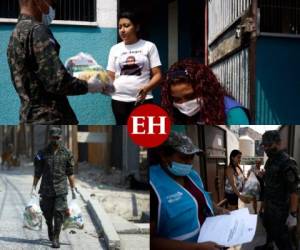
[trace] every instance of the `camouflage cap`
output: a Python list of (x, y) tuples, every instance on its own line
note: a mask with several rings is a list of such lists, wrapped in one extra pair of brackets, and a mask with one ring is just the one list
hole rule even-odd
[(58, 127), (52, 127), (49, 132), (49, 136), (54, 137), (61, 137), (62, 135), (62, 130)]
[(281, 140), (280, 134), (278, 130), (269, 130), (271, 131), (267, 131), (263, 134), (262, 139), (261, 145), (271, 145), (271, 144), (280, 142)]
[(168, 146), (172, 148), (178, 152), (188, 155), (190, 155), (200, 153), (201, 150), (195, 145), (193, 143), (191, 139), (187, 136), (183, 134), (175, 132), (171, 132), (169, 136), (169, 137), (164, 144), (164, 146)]

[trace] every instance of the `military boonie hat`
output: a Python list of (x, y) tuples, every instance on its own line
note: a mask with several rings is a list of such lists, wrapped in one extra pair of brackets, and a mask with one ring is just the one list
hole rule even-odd
[(193, 143), (189, 137), (183, 134), (175, 132), (171, 132), (168, 139), (166, 141), (163, 145), (166, 146), (168, 146), (172, 148), (178, 152), (188, 155), (197, 154), (201, 152), (201, 150), (195, 145)]
[(263, 134), (262, 139), (261, 145), (271, 145), (271, 144), (280, 142), (281, 140), (280, 134), (278, 130), (270, 130), (272, 131), (267, 131)]
[(52, 127), (49, 132), (49, 136), (54, 137), (61, 137), (62, 135), (62, 130), (60, 128), (56, 127)]

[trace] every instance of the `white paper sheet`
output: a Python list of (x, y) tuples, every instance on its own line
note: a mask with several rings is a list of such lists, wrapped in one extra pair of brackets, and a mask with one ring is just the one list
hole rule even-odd
[(249, 242), (253, 240), (255, 234), (257, 222), (257, 215), (251, 215), (246, 207), (243, 209), (237, 210), (230, 213), (230, 215), (223, 215), (206, 218), (205, 223), (201, 227), (198, 242), (204, 242), (211, 241), (227, 247), (233, 246)]

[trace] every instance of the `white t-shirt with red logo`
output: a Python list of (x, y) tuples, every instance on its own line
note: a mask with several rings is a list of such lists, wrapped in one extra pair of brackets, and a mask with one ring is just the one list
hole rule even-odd
[[(116, 90), (114, 94), (112, 94), (112, 99), (125, 102), (132, 102), (137, 100), (137, 96), (139, 89), (149, 82), (151, 77), (151, 69), (155, 67), (161, 66), (161, 63), (158, 51), (154, 43), (140, 39), (139, 41), (134, 44), (127, 45), (123, 42), (117, 44), (112, 47), (110, 51), (108, 61), (107, 70), (111, 71), (115, 73), (115, 77), (114, 86)], [(149, 99), (153, 98), (152, 93), (149, 92), (145, 99)]]

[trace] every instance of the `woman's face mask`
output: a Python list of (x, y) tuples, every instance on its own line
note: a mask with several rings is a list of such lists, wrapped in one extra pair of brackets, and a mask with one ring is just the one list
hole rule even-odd
[(173, 102), (173, 106), (179, 110), (182, 113), (190, 117), (194, 116), (196, 114), (200, 111), (201, 108), (197, 98), (196, 99), (192, 99), (192, 100), (181, 103), (179, 103)]
[(192, 164), (185, 164), (173, 161), (168, 168), (168, 169), (173, 175), (178, 176), (186, 176), (191, 172), (192, 168)]

